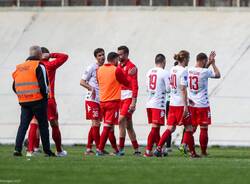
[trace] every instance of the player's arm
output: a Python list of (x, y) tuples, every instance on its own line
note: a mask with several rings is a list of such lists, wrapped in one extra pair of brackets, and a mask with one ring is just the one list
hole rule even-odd
[(188, 100), (187, 95), (187, 91), (186, 86), (181, 85), (181, 91), (183, 99), (184, 106), (185, 106), (189, 105), (187, 103), (187, 98)]
[(214, 78), (215, 78), (219, 79), (221, 76), (220, 72), (217, 66), (216, 66), (215, 62), (211, 64), (214, 71)]
[(48, 79), (45, 67), (44, 66), (40, 64), (37, 68), (36, 71), (36, 75), (38, 82), (39, 88), (40, 86), (40, 91), (43, 97), (46, 99), (48, 98), (48, 91), (49, 93), (48, 88)]
[(188, 75), (187, 70), (185, 70), (182, 75), (181, 78), (181, 83), (180, 88), (183, 101), (184, 105), (184, 108), (183, 117), (186, 117), (188, 114), (188, 99), (187, 92), (188, 80), (187, 82)]
[(85, 88), (89, 91), (92, 91), (93, 89), (93, 87), (89, 85), (87, 81), (82, 79), (80, 81), (80, 85)]
[(169, 73), (166, 73), (165, 78), (164, 76), (164, 81), (166, 89), (166, 92), (169, 93), (170, 93), (171, 88), (170, 87), (170, 78)]
[(215, 51), (212, 51), (210, 55), (209, 56), (209, 62), (207, 62), (211, 64), (209, 65), (213, 65), (212, 66), (214, 73), (211, 77), (210, 75), (211, 78), (219, 79), (221, 76), (219, 68), (216, 66), (215, 61), (216, 54)]
[[(134, 67), (130, 69), (129, 75), (131, 79), (132, 96), (132, 101), (130, 106), (130, 110), (132, 111), (136, 111), (135, 110), (137, 99), (139, 86), (138, 88), (138, 74), (136, 66), (134, 66)], [(134, 72), (131, 72), (132, 71)]]
[(14, 92), (15, 93), (16, 93), (15, 82), (14, 80), (12, 84), (12, 89)]
[(127, 87), (129, 87), (129, 82), (123, 72), (122, 69), (117, 67), (116, 70), (115, 74), (116, 78), (117, 81), (121, 84)]
[(95, 91), (94, 88), (90, 85), (89, 85), (88, 81), (90, 80), (91, 76), (91, 67), (88, 67), (84, 72), (80, 81), (80, 86), (84, 87), (86, 90), (87, 88), (87, 90), (92, 92), (92, 95), (91, 95), (94, 99), (95, 95)]
[(216, 54), (216, 52), (215, 51), (211, 51), (209, 56), (208, 61), (206, 64), (205, 68), (209, 68), (213, 61), (214, 61)]
[[(67, 54), (59, 53), (50, 53), (48, 57), (48, 59), (53, 59), (47, 63), (46, 66), (49, 70), (54, 70), (61, 66), (62, 65), (68, 60), (68, 56)], [(46, 55), (45, 56), (46, 58)]]

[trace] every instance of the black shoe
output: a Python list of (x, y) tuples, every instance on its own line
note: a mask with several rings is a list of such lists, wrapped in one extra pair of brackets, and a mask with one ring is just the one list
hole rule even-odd
[(51, 152), (53, 151), (49, 151), (45, 153), (45, 157), (56, 157), (55, 153)]
[(21, 157), (22, 155), (22, 153), (18, 151), (14, 151), (13, 156), (17, 157)]
[(109, 155), (111, 153), (107, 152), (109, 151), (103, 150), (103, 152), (105, 155)]
[(141, 152), (139, 151), (135, 151), (133, 155), (136, 156), (141, 156)]
[(162, 153), (160, 149), (161, 148), (156, 148), (154, 152), (153, 151), (154, 156), (158, 157), (162, 157)]
[(201, 156), (195, 153), (193, 153), (193, 155), (192, 153), (190, 157), (193, 158), (197, 159), (198, 157), (198, 159), (202, 157)]
[(24, 144), (24, 148), (25, 146), (27, 149), (28, 145), (28, 139), (25, 139), (24, 142), (23, 146)]

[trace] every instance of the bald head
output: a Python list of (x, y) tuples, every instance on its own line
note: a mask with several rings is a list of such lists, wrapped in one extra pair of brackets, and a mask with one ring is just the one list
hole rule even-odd
[(31, 46), (29, 52), (30, 52), (30, 56), (36, 57), (40, 59), (42, 58), (42, 52), (41, 47), (37, 46)]

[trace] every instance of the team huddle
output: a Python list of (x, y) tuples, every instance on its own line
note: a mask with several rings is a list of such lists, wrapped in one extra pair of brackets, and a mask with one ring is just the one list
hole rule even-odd
[[(186, 155), (190, 154), (191, 158), (197, 158), (201, 156), (195, 152), (194, 134), (198, 126), (200, 126), (200, 147), (202, 156), (207, 156), (208, 134), (208, 127), (211, 123), (211, 116), (208, 95), (208, 78), (220, 78), (220, 72), (215, 63), (215, 58), (216, 54), (213, 50), (208, 57), (205, 53), (199, 53), (196, 57), (196, 64), (192, 67), (188, 67), (190, 55), (188, 51), (183, 50), (174, 56), (175, 63), (170, 71), (165, 70), (166, 62), (166, 57), (162, 54), (157, 54), (155, 58), (155, 66), (146, 73), (148, 99), (145, 104), (147, 112), (148, 122), (152, 127), (148, 137), (144, 157), (150, 157), (155, 156), (159, 157), (168, 155), (168, 148), (171, 144), (171, 135), (175, 130), (177, 126), (184, 126), (183, 136), (179, 150)], [(79, 84), (88, 90), (85, 100), (86, 119), (92, 122), (88, 135), (88, 141), (85, 154), (101, 156), (108, 154), (119, 156), (125, 155), (125, 138), (127, 133), (131, 141), (136, 156), (141, 155), (133, 125), (132, 117), (136, 107), (138, 92), (138, 69), (129, 58), (129, 50), (127, 46), (119, 46), (116, 52), (110, 52), (107, 56), (107, 63), (104, 49), (98, 48), (94, 50), (95, 63), (87, 67), (82, 76)], [(61, 141), (61, 134), (59, 128), (57, 108), (54, 91), (56, 69), (69, 59), (66, 54), (58, 53), (50, 53), (47, 48), (36, 46), (30, 47), (30, 56), (24, 63), (17, 65), (15, 72), (13, 74), (13, 89), (17, 96), (21, 107), (21, 122), (17, 134), (14, 156), (22, 156), (22, 147), (25, 135), (30, 124), (29, 134), (27, 144), (27, 156), (32, 156), (39, 151), (40, 136), (41, 136), (44, 153), (48, 156), (67, 156), (67, 152), (62, 148)], [(50, 149), (48, 126), (48, 120), (52, 128), (52, 137), (55, 143), (57, 151), (55, 155)], [(117, 145), (114, 129), (114, 125), (119, 125), (119, 144)], [(106, 141), (109, 140), (114, 151), (109, 154), (105, 149)], [(167, 128), (160, 137), (160, 127), (164, 125), (167, 116)], [(100, 132), (101, 121), (103, 121), (103, 129), (101, 135)], [(95, 143), (96, 149), (96, 154), (92, 148), (93, 143)], [(152, 151), (154, 144), (156, 145), (156, 149)], [(212, 65), (212, 69), (208, 68)], [(166, 148), (163, 147), (167, 144)]]
[[(132, 119), (132, 115), (135, 110), (138, 92), (137, 68), (128, 58), (129, 50), (125, 45), (118, 48), (117, 53), (113, 52), (109, 53), (107, 57), (107, 63), (104, 64), (105, 60), (105, 54), (104, 49), (98, 48), (93, 52), (97, 62), (88, 67), (82, 76), (80, 84), (88, 90), (88, 93), (85, 100), (86, 114), (86, 118), (92, 121), (92, 125), (89, 131), (87, 149), (85, 153), (88, 155), (94, 154), (91, 148), (94, 140), (97, 148), (96, 153), (98, 155), (103, 155), (107, 152), (104, 149), (107, 140), (108, 138), (114, 150), (112, 154), (121, 156), (125, 154), (124, 146), (125, 144), (126, 129), (133, 147), (135, 155), (140, 155), (139, 147), (133, 127)], [(117, 145), (114, 130), (114, 125), (119, 125), (119, 148)], [(101, 118), (104, 122), (104, 127), (101, 136), (99, 133)]]
[[(211, 52), (208, 58), (203, 52), (197, 55), (196, 66), (188, 68), (189, 56), (189, 52), (183, 50), (174, 56), (175, 64), (169, 72), (165, 70), (166, 60), (163, 54), (156, 55), (155, 60), (155, 67), (149, 70), (146, 75), (147, 83), (148, 100), (146, 104), (148, 123), (153, 126), (148, 136), (147, 144), (144, 156), (147, 157), (157, 156), (158, 157), (167, 155), (167, 151), (162, 148), (175, 130), (177, 126), (184, 125), (184, 131), (182, 141), (179, 150), (185, 154), (189, 151), (191, 157), (195, 158), (200, 157), (195, 151), (194, 134), (198, 126), (200, 126), (200, 139), (201, 155), (207, 156), (208, 132), (208, 127), (211, 123), (211, 117), (208, 96), (208, 78), (220, 78), (220, 73), (215, 63), (215, 52)], [(87, 149), (85, 154), (90, 155), (94, 154), (92, 147), (93, 140), (96, 145), (96, 155), (101, 156), (107, 154), (104, 148), (108, 138), (114, 150), (113, 155), (122, 156), (125, 154), (124, 147), (125, 136), (127, 131), (136, 155), (140, 155), (139, 146), (136, 139), (136, 135), (133, 128), (132, 115), (136, 108), (136, 104), (138, 91), (137, 68), (128, 57), (129, 53), (129, 49), (125, 46), (119, 46), (117, 53), (113, 52), (109, 53), (107, 57), (107, 63), (104, 64), (105, 60), (105, 54), (103, 49), (99, 48), (93, 52), (97, 62), (88, 67), (82, 77), (80, 84), (88, 90), (88, 93), (85, 100), (86, 114), (87, 119), (92, 120), (92, 125), (89, 131)], [(114, 125), (119, 125), (119, 144), (117, 147), (114, 131)], [(164, 125), (167, 112), (167, 129), (160, 137), (160, 127)], [(100, 123), (103, 118), (104, 129), (99, 135)], [(158, 147), (152, 152), (154, 143)], [(209, 69), (211, 64), (213, 70)]]

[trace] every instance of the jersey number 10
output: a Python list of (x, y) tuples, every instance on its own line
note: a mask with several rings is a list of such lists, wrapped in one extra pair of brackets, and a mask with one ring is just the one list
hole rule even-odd
[(176, 75), (174, 74), (172, 74), (170, 80), (170, 84), (172, 88), (176, 89), (177, 87)]

